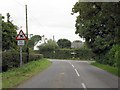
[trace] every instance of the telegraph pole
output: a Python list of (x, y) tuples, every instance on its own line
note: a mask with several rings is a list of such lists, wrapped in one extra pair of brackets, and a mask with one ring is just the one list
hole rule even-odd
[(26, 15), (26, 33), (28, 39), (28, 24), (27, 13), (27, 5), (25, 5), (25, 9)]
[(53, 37), (53, 42), (55, 39), (54, 38), (54, 34)]
[[(25, 9), (26, 17), (26, 33), (28, 39), (28, 23), (27, 10), (27, 5), (25, 5)], [(26, 41), (27, 47), (26, 51), (27, 55), (27, 63), (29, 60), (29, 51), (28, 44), (28, 40)]]

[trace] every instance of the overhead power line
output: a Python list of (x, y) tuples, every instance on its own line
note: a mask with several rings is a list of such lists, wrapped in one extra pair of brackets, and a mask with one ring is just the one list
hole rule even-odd
[[(35, 22), (40, 26), (44, 27), (44, 25), (42, 25), (36, 17), (31, 13), (30, 9), (28, 9), (28, 13), (30, 17), (29, 17), (33, 22), (31, 23)], [(25, 5), (16, 0), (14, 0), (16, 3), (23, 7), (25, 7)]]

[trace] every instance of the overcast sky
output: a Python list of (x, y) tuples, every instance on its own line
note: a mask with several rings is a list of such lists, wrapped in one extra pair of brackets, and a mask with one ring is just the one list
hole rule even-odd
[(44, 36), (49, 39), (51, 38), (52, 40), (53, 34), (55, 37), (56, 42), (58, 39), (65, 38), (70, 40), (71, 41), (77, 40), (81, 40), (79, 36), (75, 34), (75, 23), (76, 17), (75, 15), (71, 15), (72, 8), (73, 6), (78, 0), (25, 0), (0, 0), (0, 14), (1, 12), (4, 16), (9, 12), (11, 16), (11, 20), (19, 27), (23, 26), (22, 27), (22, 28), (25, 33), (25, 4), (29, 5), (28, 6), (28, 24), (29, 34), (40, 35), (46, 35)]

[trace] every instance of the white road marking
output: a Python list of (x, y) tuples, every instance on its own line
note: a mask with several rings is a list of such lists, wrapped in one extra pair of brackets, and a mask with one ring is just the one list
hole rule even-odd
[(85, 90), (86, 87), (84, 83), (82, 83), (82, 86)]
[(69, 63), (72, 65), (70, 62)]
[(76, 74), (79, 76), (80, 76), (77, 70), (75, 69)]
[(71, 66), (74, 68), (74, 65)]
[(64, 75), (66, 73), (60, 73), (60, 75)]

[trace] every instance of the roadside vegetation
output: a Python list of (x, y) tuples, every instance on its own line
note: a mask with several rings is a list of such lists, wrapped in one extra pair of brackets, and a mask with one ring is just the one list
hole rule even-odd
[(53, 40), (47, 40), (49, 41), (44, 44), (39, 46), (39, 50), (38, 52), (43, 54), (45, 58), (58, 59), (65, 59), (80, 60), (93, 60), (91, 59), (95, 56), (94, 55), (90, 49), (86, 47), (86, 45), (85, 43), (82, 47), (81, 45), (81, 48), (71, 48), (71, 42), (69, 40), (65, 39), (60, 39), (56, 42)]
[[(41, 36), (39, 35), (33, 35), (30, 39), (29, 37), (28, 43), (28, 47), (25, 40), (25, 45), (23, 47), (22, 58), (23, 64), (21, 68), (20, 65), (20, 55), (19, 46), (17, 44), (16, 38), (17, 34), (18, 26), (13, 23), (10, 18), (11, 18), (11, 16), (8, 12), (6, 15), (6, 17), (2, 16), (2, 48), (2, 66), (1, 65), (0, 68), (2, 67), (2, 71), (0, 74), (0, 77), (2, 77), (2, 84), (3, 88), (12, 88), (21, 83), (25, 80), (29, 79), (31, 77), (39, 72), (43, 71), (46, 68), (52, 63), (46, 59), (42, 58), (44, 57), (42, 54), (38, 53), (33, 50), (34, 45), (40, 40), (41, 40)], [(28, 54), (26, 53), (29, 52)], [(1, 81), (0, 84), (1, 86)], [(7, 18), (7, 22), (6, 20)]]
[[(20, 48), (17, 44), (16, 38), (17, 34), (17, 30), (19, 29), (18, 26), (13, 23), (10, 18), (11, 18), (11, 16), (8, 12), (6, 15), (6, 17), (2, 16), (2, 39), (3, 37), (2, 42), (2, 66), (1, 65), (0, 68), (2, 67), (2, 70), (4, 72), (13, 68), (19, 67), (20, 65), (20, 51), (19, 47)], [(23, 58), (23, 63), (25, 63), (25, 64), (31, 61), (36, 61), (34, 60), (42, 59), (43, 57), (43, 55), (39, 53), (37, 53), (33, 50), (34, 44), (38, 42), (40, 39), (41, 41), (41, 36), (39, 35), (34, 35), (30, 38), (29, 38), (28, 43), (28, 47), (27, 49), (27, 45), (25, 40), (25, 44), (26, 45), (22, 46), (23, 48), (22, 52), (23, 50), (22, 56), (23, 54), (22, 60)], [(7, 21), (4, 19), (7, 18)], [(28, 52), (30, 53), (27, 53)]]
[[(19, 52), (15, 50), (10, 51), (4, 52), (2, 54), (2, 71), (5, 72), (8, 70), (9, 70), (16, 67), (16, 68), (19, 67), (20, 67), (20, 61)], [(41, 54), (30, 53), (29, 56), (29, 62), (32, 61), (36, 61), (43, 58), (43, 55)], [(22, 54), (22, 60), (23, 64), (29, 63), (25, 60), (27, 60), (27, 55), (24, 51)]]
[(90, 64), (94, 66), (95, 66), (104, 70), (115, 75), (120, 77), (120, 74), (118, 72), (118, 68), (117, 67), (113, 67), (108, 65), (104, 65), (96, 62)]
[[(76, 26), (75, 24), (76, 29), (75, 33), (78, 34), (79, 34), (80, 37), (84, 38), (86, 43), (87, 47), (91, 49), (91, 50), (94, 54), (94, 58), (92, 59), (96, 60), (97, 63), (94, 65), (99, 66), (102, 68), (105, 68), (104, 64), (105, 65), (107, 65), (106, 70), (109, 70), (110, 68), (109, 67), (119, 68), (120, 68), (120, 22), (119, 24), (120, 20), (120, 2), (100, 2), (102, 3), (94, 2), (76, 2), (72, 9), (72, 15), (76, 13), (80, 13), (79, 14), (76, 19)], [(115, 74), (117, 71), (117, 69), (113, 69), (111, 68), (111, 71), (109, 71), (114, 73), (113, 70), (115, 70)]]
[(28, 79), (34, 75), (41, 72), (42, 71), (46, 68), (51, 65), (51, 62), (46, 59), (39, 59), (41, 60), (33, 61), (32, 61), (26, 64), (19, 68), (14, 68), (10, 70), (6, 71), (8, 72), (3, 72), (2, 75), (2, 84), (3, 88), (13, 88), (18, 85), (24, 81)]

